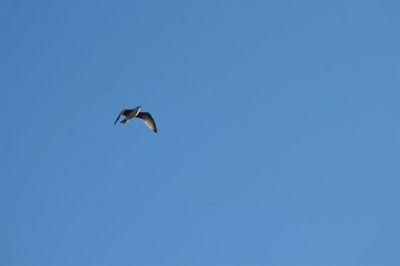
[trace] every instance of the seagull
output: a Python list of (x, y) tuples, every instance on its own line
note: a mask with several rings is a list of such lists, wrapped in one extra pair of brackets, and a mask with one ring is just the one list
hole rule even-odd
[(119, 123), (125, 124), (131, 119), (136, 117), (142, 119), (147, 126), (154, 132), (157, 133), (157, 128), (155, 122), (150, 113), (146, 112), (142, 112), (140, 111), (142, 107), (140, 106), (135, 107), (137, 108), (131, 109), (122, 109), (122, 110), (118, 116), (114, 123), (114, 125), (117, 123), (121, 116), (122, 115), (126, 117)]

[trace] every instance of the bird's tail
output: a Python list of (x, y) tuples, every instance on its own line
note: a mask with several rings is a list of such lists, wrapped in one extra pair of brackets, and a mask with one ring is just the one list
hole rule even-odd
[(124, 119), (120, 122), (123, 124), (124, 124), (129, 120), (125, 119)]

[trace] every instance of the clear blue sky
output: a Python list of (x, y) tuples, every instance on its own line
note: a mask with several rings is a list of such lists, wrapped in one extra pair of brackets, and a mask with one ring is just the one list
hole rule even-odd
[[(0, 3), (1, 89), (0, 266), (192, 265), (400, 265), (400, 13), (398, 0), (336, 1), (135, 1), (120, 0), (98, 1), (6, 1)], [(121, 108), (140, 105), (156, 119), (160, 133), (154, 134), (140, 121), (132, 121), (125, 126), (112, 125)]]

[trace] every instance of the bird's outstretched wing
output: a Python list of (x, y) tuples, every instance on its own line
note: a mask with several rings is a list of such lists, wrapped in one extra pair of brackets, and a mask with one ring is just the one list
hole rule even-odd
[(157, 128), (155, 122), (150, 113), (146, 112), (139, 112), (137, 116), (135, 117), (142, 119), (149, 128), (156, 133), (157, 133)]
[(117, 123), (121, 116), (124, 110), (120, 112), (116, 120), (115, 119), (114, 125)]

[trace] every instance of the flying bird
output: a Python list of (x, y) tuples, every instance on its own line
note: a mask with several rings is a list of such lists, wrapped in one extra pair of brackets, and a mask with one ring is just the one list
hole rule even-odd
[(118, 116), (114, 123), (114, 125), (117, 123), (121, 116), (122, 115), (126, 117), (119, 123), (125, 124), (131, 119), (136, 117), (142, 119), (147, 126), (154, 132), (157, 133), (157, 128), (154, 120), (150, 113), (146, 112), (141, 112), (141, 106), (137, 106), (136, 108), (132, 109), (122, 109), (122, 110)]

